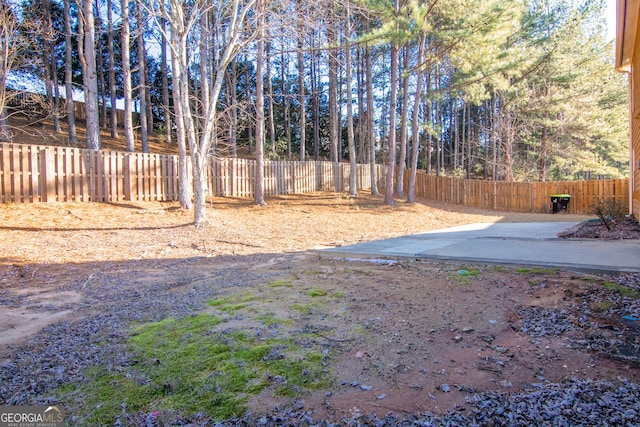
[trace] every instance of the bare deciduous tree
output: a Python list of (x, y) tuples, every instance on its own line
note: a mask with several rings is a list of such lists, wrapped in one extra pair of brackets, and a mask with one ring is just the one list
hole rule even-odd
[(78, 49), (83, 71), (85, 102), (86, 124), (86, 148), (96, 150), (101, 148), (100, 135), (98, 103), (98, 92), (96, 62), (95, 39), (95, 25), (93, 5), (92, 0), (84, 0), (82, 3), (82, 8), (79, 8), (80, 13), (79, 26)]
[(134, 135), (132, 113), (133, 108), (132, 93), (130, 58), (130, 35), (129, 12), (129, 0), (121, 0), (121, 43), (123, 90), (124, 104), (124, 129), (127, 151), (133, 152), (135, 148), (134, 143)]
[[(177, 0), (170, 0), (167, 7), (149, 3), (145, 6), (156, 19), (165, 18), (170, 25), (170, 42), (173, 68), (173, 87), (177, 120), (179, 113), (183, 122), (184, 136), (188, 145), (192, 163), (194, 194), (194, 223), (197, 227), (207, 225), (207, 219), (205, 206), (206, 200), (207, 159), (217, 131), (218, 105), (227, 69), (233, 60), (254, 37), (255, 28), (250, 25), (250, 13), (257, 0), (234, 0), (215, 2), (199, 0), (186, 4)], [(193, 89), (190, 84), (190, 67), (189, 48), (192, 32), (200, 30), (196, 27), (204, 13), (209, 13), (216, 21), (212, 24), (217, 27), (220, 52), (211, 74), (212, 83), (208, 103), (200, 108), (192, 102)], [(199, 128), (198, 123), (204, 124)]]

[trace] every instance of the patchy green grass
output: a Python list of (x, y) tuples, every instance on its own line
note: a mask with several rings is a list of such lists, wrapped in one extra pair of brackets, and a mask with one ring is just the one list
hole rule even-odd
[(324, 289), (316, 288), (312, 288), (307, 291), (306, 294), (307, 295), (311, 297), (317, 297), (326, 296), (328, 295), (328, 291)]
[(593, 312), (600, 313), (606, 312), (610, 310), (615, 307), (616, 304), (614, 302), (606, 301), (600, 301), (596, 302), (589, 303), (589, 307)]
[(278, 281), (274, 281), (270, 282), (268, 286), (271, 288), (277, 288), (282, 287), (289, 288), (293, 287), (293, 282), (290, 280), (276, 280)]
[(609, 290), (619, 294), (623, 297), (632, 298), (640, 298), (640, 293), (633, 289), (619, 284), (614, 282), (600, 282), (604, 287)]
[(456, 271), (454, 278), (457, 282), (466, 285), (472, 285), (472, 278), (476, 278), (480, 276), (480, 270), (473, 268), (461, 268)]
[(271, 313), (260, 314), (260, 315), (256, 316), (256, 320), (265, 325), (266, 326), (285, 325), (289, 325), (294, 322), (290, 319), (278, 318), (275, 314)]
[(291, 305), (291, 309), (304, 315), (310, 315), (321, 310), (322, 306), (322, 301), (313, 301), (308, 303), (295, 303)]
[(520, 274), (554, 274), (560, 271), (560, 269), (556, 268), (534, 267), (532, 268), (516, 268), (515, 271)]
[(251, 293), (244, 293), (242, 294), (222, 297), (208, 302), (209, 306), (217, 308), (221, 311), (230, 314), (248, 307), (250, 302), (254, 301), (259, 298), (255, 294)]
[(99, 425), (112, 422), (124, 408), (130, 413), (139, 411), (148, 412), (179, 411), (184, 414), (205, 413), (217, 419), (223, 419), (240, 416), (246, 411), (248, 399), (269, 387), (275, 395), (294, 396), (305, 390), (329, 387), (331, 383), (330, 376), (325, 369), (324, 355), (315, 348), (303, 348), (291, 337), (259, 340), (247, 331), (219, 332), (217, 327), (222, 321), (216, 316), (203, 314), (179, 319), (171, 318), (159, 322), (134, 326), (127, 347), (139, 362), (133, 366), (114, 371), (99, 367), (92, 368), (85, 373), (86, 381), (59, 388), (56, 392), (75, 414), (87, 414), (82, 423), (86, 425)]

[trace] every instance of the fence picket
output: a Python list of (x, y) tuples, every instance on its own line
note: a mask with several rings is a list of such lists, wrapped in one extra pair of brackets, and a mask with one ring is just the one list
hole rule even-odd
[[(166, 155), (87, 150), (75, 148), (1, 143), (0, 148), (0, 201), (17, 203), (67, 201), (155, 201), (176, 200), (178, 196), (178, 160), (176, 155)], [(550, 212), (550, 194), (570, 193), (569, 213), (588, 213), (594, 203), (601, 199), (609, 199), (627, 203), (629, 196), (629, 179), (584, 181), (513, 183), (459, 179), (430, 175), (421, 170), (417, 175), (416, 196), (451, 203), (500, 210)], [(323, 161), (293, 162), (265, 161), (265, 195), (272, 195), (324, 191), (344, 191), (349, 189), (349, 164)], [(211, 158), (208, 167), (207, 187), (211, 196), (254, 198), (254, 184), (256, 172), (256, 161), (243, 159)], [(358, 165), (357, 174), (359, 189), (371, 186), (370, 165)], [(382, 165), (377, 165), (378, 181), (383, 188), (386, 170)], [(402, 180), (407, 184), (408, 170)]]

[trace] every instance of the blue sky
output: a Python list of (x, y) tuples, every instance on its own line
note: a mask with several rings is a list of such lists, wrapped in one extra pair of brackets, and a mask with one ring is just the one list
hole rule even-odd
[(615, 38), (616, 24), (616, 0), (607, 0), (606, 3), (607, 8), (606, 12), (606, 16), (608, 24), (607, 31), (607, 39), (611, 39)]

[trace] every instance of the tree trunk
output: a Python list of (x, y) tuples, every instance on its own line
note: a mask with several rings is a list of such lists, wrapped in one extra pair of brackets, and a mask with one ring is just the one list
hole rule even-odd
[(467, 160), (465, 157), (465, 150), (467, 138), (466, 128), (469, 120), (467, 114), (467, 103), (462, 99), (462, 116), (461, 133), (462, 133), (460, 142), (461, 146), (460, 151), (461, 154), (460, 165), (462, 171), (466, 171), (466, 164)]
[(395, 206), (394, 193), (394, 179), (396, 159), (396, 117), (397, 87), (398, 48), (394, 41), (391, 47), (391, 63), (389, 113), (389, 123), (388, 158), (386, 182), (385, 195), (384, 203), (390, 206)]
[(95, 9), (97, 12), (96, 22), (97, 40), (96, 47), (97, 45), (97, 65), (98, 85), (99, 99), (101, 100), (100, 105), (100, 127), (107, 127), (107, 119), (106, 84), (104, 76), (104, 67), (102, 43), (101, 39), (102, 31), (102, 21), (100, 13), (100, 6), (98, 0), (96, 0)]
[(471, 108), (471, 104), (467, 102), (467, 107), (468, 111), (467, 115), (468, 119), (467, 136), (467, 154), (468, 158), (467, 165), (467, 179), (471, 179), (471, 173), (473, 165), (472, 158), (472, 129)]
[[(52, 39), (54, 35), (48, 32), (44, 34), (44, 46), (45, 78), (48, 113), (53, 120), (55, 132), (61, 133), (60, 121), (58, 87), (57, 89), (56, 61), (54, 49), (54, 44)], [(43, 0), (42, 3), (43, 12), (44, 12), (45, 25), (44, 32), (52, 28), (51, 9), (51, 5), (49, 0)]]
[(171, 145), (172, 142), (172, 124), (170, 104), (170, 98), (168, 84), (168, 71), (167, 50), (166, 25), (166, 21), (163, 17), (161, 21), (162, 30), (161, 47), (162, 86), (163, 112), (164, 118), (165, 134), (166, 142)]
[(121, 0), (122, 21), (121, 26), (121, 43), (123, 90), (124, 104), (124, 130), (127, 149), (128, 152), (134, 152), (135, 145), (132, 114), (133, 110), (130, 59), (130, 33), (128, 0)]
[[(238, 123), (238, 109), (235, 105), (231, 109), (231, 123), (229, 127), (229, 137), (230, 153), (231, 157), (236, 158), (237, 156), (237, 145)], [(232, 100), (235, 100), (237, 96), (237, 78), (238, 68), (237, 61), (234, 61), (231, 67), (231, 72), (229, 88), (230, 92), (230, 96)]]
[[(305, 93), (304, 71), (303, 34), (302, 28), (300, 27), (298, 35), (297, 63), (298, 67), (298, 77), (299, 91), (298, 95), (299, 99), (299, 122), (300, 142), (299, 161), (305, 161), (306, 147), (305, 148), (306, 140), (306, 116)], [(297, 4), (299, 9), (298, 11), (300, 23), (302, 23), (303, 18), (302, 16), (302, 0), (298, 0)]]
[[(441, 158), (440, 154), (441, 150), (441, 111), (440, 106), (438, 100), (434, 100), (434, 110), (436, 126), (437, 131), (435, 137), (434, 135), (436, 161), (436, 176), (440, 176), (442, 164), (441, 163)], [(435, 81), (435, 89), (436, 91), (440, 89), (440, 73), (439, 66), (436, 70)]]
[(262, 0), (258, 0), (258, 31), (256, 61), (256, 156), (255, 193), (254, 199), (254, 203), (262, 206), (266, 204), (264, 198), (264, 142), (265, 138), (264, 93), (264, 80), (263, 71), (265, 58), (264, 45), (264, 12)]
[(269, 135), (273, 158), (277, 157), (276, 137), (274, 113), (274, 101), (275, 99), (273, 89), (273, 85), (271, 75), (271, 43), (269, 40), (266, 45), (266, 59), (265, 57), (266, 65), (266, 70), (267, 88), (268, 94), (267, 98), (269, 101), (269, 113), (268, 117)]
[(210, 101), (209, 92), (209, 74), (208, 70), (209, 46), (208, 33), (209, 35), (208, 20), (208, 13), (203, 13), (199, 21), (200, 37), (199, 47), (200, 61), (200, 75), (198, 81), (200, 92), (201, 127), (204, 127), (204, 110)]
[(110, 111), (110, 121), (111, 137), (118, 138), (117, 100), (115, 70), (115, 57), (113, 39), (114, 35), (113, 24), (112, 0), (107, 0), (108, 18), (108, 24), (107, 45), (109, 60), (109, 77)]
[[(151, 97), (151, 89), (150, 91), (151, 84), (148, 67), (145, 60), (145, 70), (146, 68), (145, 77), (145, 86), (146, 106), (147, 112), (146, 111), (147, 126), (147, 132), (153, 134), (154, 130), (154, 124), (153, 107)], [(146, 52), (146, 46), (144, 51)], [(146, 56), (149, 53), (145, 53)]]
[[(335, 52), (331, 48), (328, 52), (329, 80), (329, 117), (330, 145), (331, 149), (330, 154), (330, 160), (334, 162), (339, 162), (340, 158), (340, 150), (341, 146), (340, 139), (340, 127), (338, 107), (338, 63)], [(328, 22), (328, 41), (330, 46), (334, 46), (337, 44), (335, 26), (334, 22)]]
[(311, 74), (310, 79), (312, 92), (313, 126), (313, 144), (314, 160), (318, 161), (320, 157), (320, 85), (318, 71), (319, 65), (319, 61), (317, 53), (314, 48), (314, 50), (311, 55), (311, 64), (310, 68)]
[(57, 76), (58, 74), (57, 62), (54, 54), (52, 64), (52, 73), (54, 77), (53, 95), (54, 99), (54, 110), (55, 114), (53, 119), (54, 121), (54, 128), (56, 133), (62, 133), (62, 130), (60, 120), (60, 96), (58, 80)]
[[(427, 132), (427, 138), (425, 146), (425, 161), (428, 175), (432, 175), (432, 137), (431, 132)], [(426, 117), (425, 121), (431, 128), (432, 120), (432, 105), (431, 101), (427, 95), (424, 104), (424, 108)], [(427, 72), (425, 77), (426, 81), (426, 90), (428, 94), (431, 90), (431, 72)]]
[(366, 130), (368, 145), (370, 152), (369, 157), (369, 161), (371, 180), (371, 194), (375, 196), (379, 194), (378, 185), (378, 181), (376, 161), (376, 145), (374, 135), (374, 118), (373, 95), (372, 69), (371, 58), (371, 47), (367, 44), (365, 52), (366, 93), (366, 101), (367, 107), (366, 111), (367, 119), (367, 130)]
[(146, 53), (144, 38), (144, 23), (142, 7), (138, 4), (137, 9), (137, 30), (138, 66), (139, 85), (138, 88), (138, 96), (140, 120), (140, 127), (142, 150), (143, 153), (149, 153), (148, 140), (147, 102), (147, 94), (146, 96), (147, 84)]
[[(416, 82), (415, 95), (412, 116), (412, 147), (411, 166), (409, 180), (407, 199), (407, 202), (412, 204), (415, 203), (415, 190), (417, 178), (417, 170), (420, 147), (419, 114), (422, 91), (422, 67), (416, 67)], [(424, 55), (424, 44), (426, 40), (426, 35), (422, 33), (418, 42), (418, 51), (416, 61), (417, 64), (422, 64)]]
[(65, 32), (65, 90), (67, 113), (68, 130), (70, 143), (75, 146), (77, 143), (77, 134), (75, 120), (75, 111), (73, 97), (73, 84), (72, 79), (73, 75), (72, 60), (72, 36), (70, 14), (70, 0), (64, 0), (63, 8), (64, 8)]
[(453, 170), (457, 171), (459, 164), (459, 142), (458, 125), (459, 123), (457, 111), (457, 100), (451, 91), (449, 95), (450, 99), (450, 136), (453, 132), (453, 136), (451, 139), (452, 150), (453, 156)]
[(357, 179), (358, 173), (353, 124), (352, 95), (351, 69), (352, 65), (351, 56), (351, 46), (350, 42), (351, 32), (350, 16), (349, 3), (347, 3), (347, 12), (346, 21), (347, 25), (345, 41), (346, 45), (345, 52), (346, 91), (347, 115), (347, 123), (348, 145), (350, 165), (350, 173), (349, 180), (350, 184), (349, 191), (349, 197), (358, 197), (358, 184)]
[(95, 43), (95, 27), (93, 5), (92, 0), (85, 0), (83, 3), (84, 29), (84, 38), (82, 47), (78, 49), (84, 53), (79, 56), (82, 58), (85, 99), (86, 127), (86, 149), (98, 150), (101, 148), (99, 123), (98, 100)]
[(364, 81), (363, 64), (363, 49), (356, 47), (356, 80), (358, 89), (357, 94), (358, 116), (358, 122), (356, 126), (357, 142), (357, 155), (358, 163), (363, 164), (368, 161), (368, 153), (366, 143), (365, 125), (366, 119), (366, 109), (364, 97), (364, 89), (365, 85)]
[(286, 141), (286, 153), (287, 159), (291, 159), (292, 151), (291, 143), (292, 145), (290, 115), (290, 105), (289, 92), (288, 79), (286, 71), (288, 68), (288, 62), (285, 55), (284, 35), (282, 41), (281, 60), (280, 75), (282, 87), (281, 88), (283, 100), (284, 129)]
[(490, 105), (491, 105), (491, 135), (492, 157), (492, 176), (494, 181), (498, 181), (498, 167), (497, 132), (496, 120), (497, 116), (497, 108), (498, 102), (497, 95), (494, 94), (492, 97)]
[(409, 95), (408, 91), (409, 83), (409, 47), (407, 44), (404, 49), (404, 70), (402, 80), (402, 101), (402, 113), (400, 129), (400, 152), (398, 164), (399, 166), (397, 184), (397, 193), (400, 197), (404, 196), (404, 173), (406, 169), (407, 149), (407, 129), (408, 115)]
[[(246, 129), (247, 129), (248, 149), (249, 154), (254, 154), (253, 147), (254, 140), (253, 139), (253, 127), (249, 124)], [(250, 63), (249, 58), (247, 53), (245, 56), (245, 64), (247, 64), (245, 67), (245, 82), (249, 82), (251, 78), (248, 64)], [(245, 84), (245, 95), (246, 99), (250, 99), (254, 96), (251, 93), (251, 89), (249, 84)]]
[(178, 185), (178, 196), (180, 205), (182, 209), (192, 209), (192, 188), (191, 181), (189, 177), (189, 165), (186, 146), (187, 147), (183, 108), (181, 100), (182, 96), (178, 82), (180, 82), (182, 70), (178, 57), (180, 52), (179, 35), (175, 34), (176, 28), (170, 28), (171, 36), (172, 52), (171, 59), (172, 63), (173, 95), (175, 113), (176, 135), (176, 141), (178, 148)]

